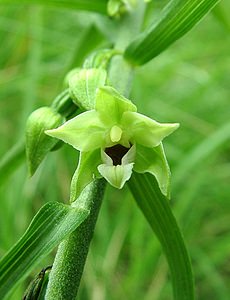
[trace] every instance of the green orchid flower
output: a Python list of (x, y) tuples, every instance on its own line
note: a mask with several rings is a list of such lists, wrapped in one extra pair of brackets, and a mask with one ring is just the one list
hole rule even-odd
[(170, 175), (169, 169), (162, 145), (162, 140), (178, 128), (179, 124), (159, 123), (141, 114), (137, 113), (137, 108), (132, 102), (121, 95), (113, 88), (109, 86), (103, 86), (97, 90), (95, 104), (95, 109), (82, 113), (56, 129), (48, 130), (45, 132), (51, 136), (62, 140), (80, 151), (80, 160), (72, 182), (74, 182), (73, 193), (75, 200), (80, 194), (84, 187), (96, 178), (104, 177), (111, 185), (119, 189), (123, 187), (125, 183), (131, 176), (133, 170), (140, 173), (149, 172), (155, 176), (163, 194), (168, 195), (168, 191)]

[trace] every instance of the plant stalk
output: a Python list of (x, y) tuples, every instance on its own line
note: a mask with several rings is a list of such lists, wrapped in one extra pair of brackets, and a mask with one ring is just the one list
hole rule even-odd
[[(58, 299), (72, 300), (76, 298), (88, 251), (91, 240), (93, 235), (96, 222), (101, 205), (105, 187), (105, 182), (104, 178), (99, 180), (96, 180), (86, 187), (80, 196), (76, 201), (81, 202), (83, 207), (90, 210), (90, 215), (75, 231), (68, 236), (68, 238), (61, 243), (58, 249), (49, 279), (46, 296), (45, 300), (60, 300)], [(72, 205), (74, 206), (75, 201)]]
[[(105, 186), (105, 182), (102, 180), (96, 180), (91, 184), (85, 188), (80, 196), (76, 201), (82, 201), (83, 206), (87, 205), (90, 210), (90, 215), (69, 237), (60, 244), (49, 279), (46, 296), (46, 300), (63, 300), (61, 299), (70, 300), (76, 299), (77, 294), (81, 278), (90, 244), (93, 234), (102, 199)], [(115, 45), (115, 49), (124, 50), (133, 37), (138, 33), (139, 33), (143, 18), (145, 5), (140, 2), (133, 12), (131, 12), (125, 16), (119, 22), (117, 25), (117, 41)], [(130, 93), (133, 70), (131, 66), (121, 57), (114, 57), (111, 62), (109, 72), (109, 79), (112, 85), (127, 97)]]

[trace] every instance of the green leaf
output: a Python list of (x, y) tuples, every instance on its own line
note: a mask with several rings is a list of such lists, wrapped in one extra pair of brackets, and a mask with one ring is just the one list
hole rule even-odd
[(230, 31), (230, 19), (229, 17), (230, 5), (229, 1), (225, 0), (227, 1), (222, 1), (213, 9), (213, 13), (214, 15), (219, 21), (226, 29), (226, 30)]
[(220, 0), (172, 0), (163, 10), (156, 21), (129, 45), (125, 51), (124, 55), (126, 59), (135, 65), (143, 65), (158, 55), (174, 42), (185, 34), (205, 16)]
[(71, 9), (82, 10), (90, 11), (105, 14), (107, 14), (107, 0), (20, 0), (22, 1), (14, 0), (1, 0), (0, 3), (1, 4), (39, 4), (47, 6), (52, 6)]
[(189, 257), (178, 225), (169, 205), (169, 201), (161, 192), (156, 181), (155, 177), (147, 173), (143, 174), (135, 173), (135, 171), (128, 183), (133, 196), (159, 240), (163, 250), (167, 258), (171, 273), (174, 295), (174, 300), (194, 300), (193, 276)]
[(58, 113), (50, 107), (41, 107), (33, 112), (29, 117), (27, 121), (26, 128), (26, 151), (29, 171), (31, 176), (32, 176), (44, 158), (47, 153), (56, 145), (58, 141), (47, 136), (44, 131), (48, 129), (52, 129), (55, 128), (63, 123), (65, 119)]
[(82, 208), (79, 203), (79, 207), (72, 207), (56, 202), (51, 202), (44, 205), (35, 216), (26, 232), (22, 237), (9, 251), (0, 261), (0, 299), (2, 299), (25, 278), (34, 267), (55, 247), (69, 234), (77, 228), (87, 217), (90, 212), (86, 209)]
[(201, 142), (195, 147), (187, 153), (182, 157), (181, 157), (177, 167), (175, 170), (173, 179), (174, 185), (177, 189), (179, 189), (188, 175), (194, 174), (193, 171), (196, 167), (198, 171), (198, 169), (203, 168), (203, 163), (210, 159), (211, 155), (219, 150), (222, 145), (227, 144), (230, 138), (230, 122), (225, 122), (222, 126), (220, 125), (213, 133), (209, 135)]

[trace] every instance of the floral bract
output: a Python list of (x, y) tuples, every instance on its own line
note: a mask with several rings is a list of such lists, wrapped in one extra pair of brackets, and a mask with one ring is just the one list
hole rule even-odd
[(131, 176), (133, 170), (140, 173), (149, 172), (155, 176), (163, 194), (167, 195), (170, 175), (169, 168), (165, 156), (162, 144), (162, 140), (178, 128), (179, 124), (159, 123), (141, 114), (137, 113), (137, 108), (133, 103), (121, 95), (114, 88), (107, 86), (97, 89), (95, 109), (83, 113), (70, 120), (56, 129), (45, 131), (48, 135), (62, 140), (80, 151), (80, 161), (74, 177), (74, 191), (75, 198), (79, 196), (84, 187), (88, 184), (95, 178), (103, 177), (112, 185), (120, 190)]

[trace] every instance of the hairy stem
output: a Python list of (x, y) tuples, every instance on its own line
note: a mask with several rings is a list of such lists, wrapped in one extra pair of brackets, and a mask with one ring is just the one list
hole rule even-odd
[(90, 215), (74, 232), (70, 234), (68, 238), (61, 243), (58, 250), (50, 276), (47, 289), (46, 300), (62, 299), (69, 300), (75, 299), (77, 294), (88, 251), (93, 234), (98, 214), (100, 209), (105, 187), (105, 179), (95, 180), (95, 181), (86, 187), (80, 196), (76, 201), (81, 202), (83, 207), (90, 210)]

